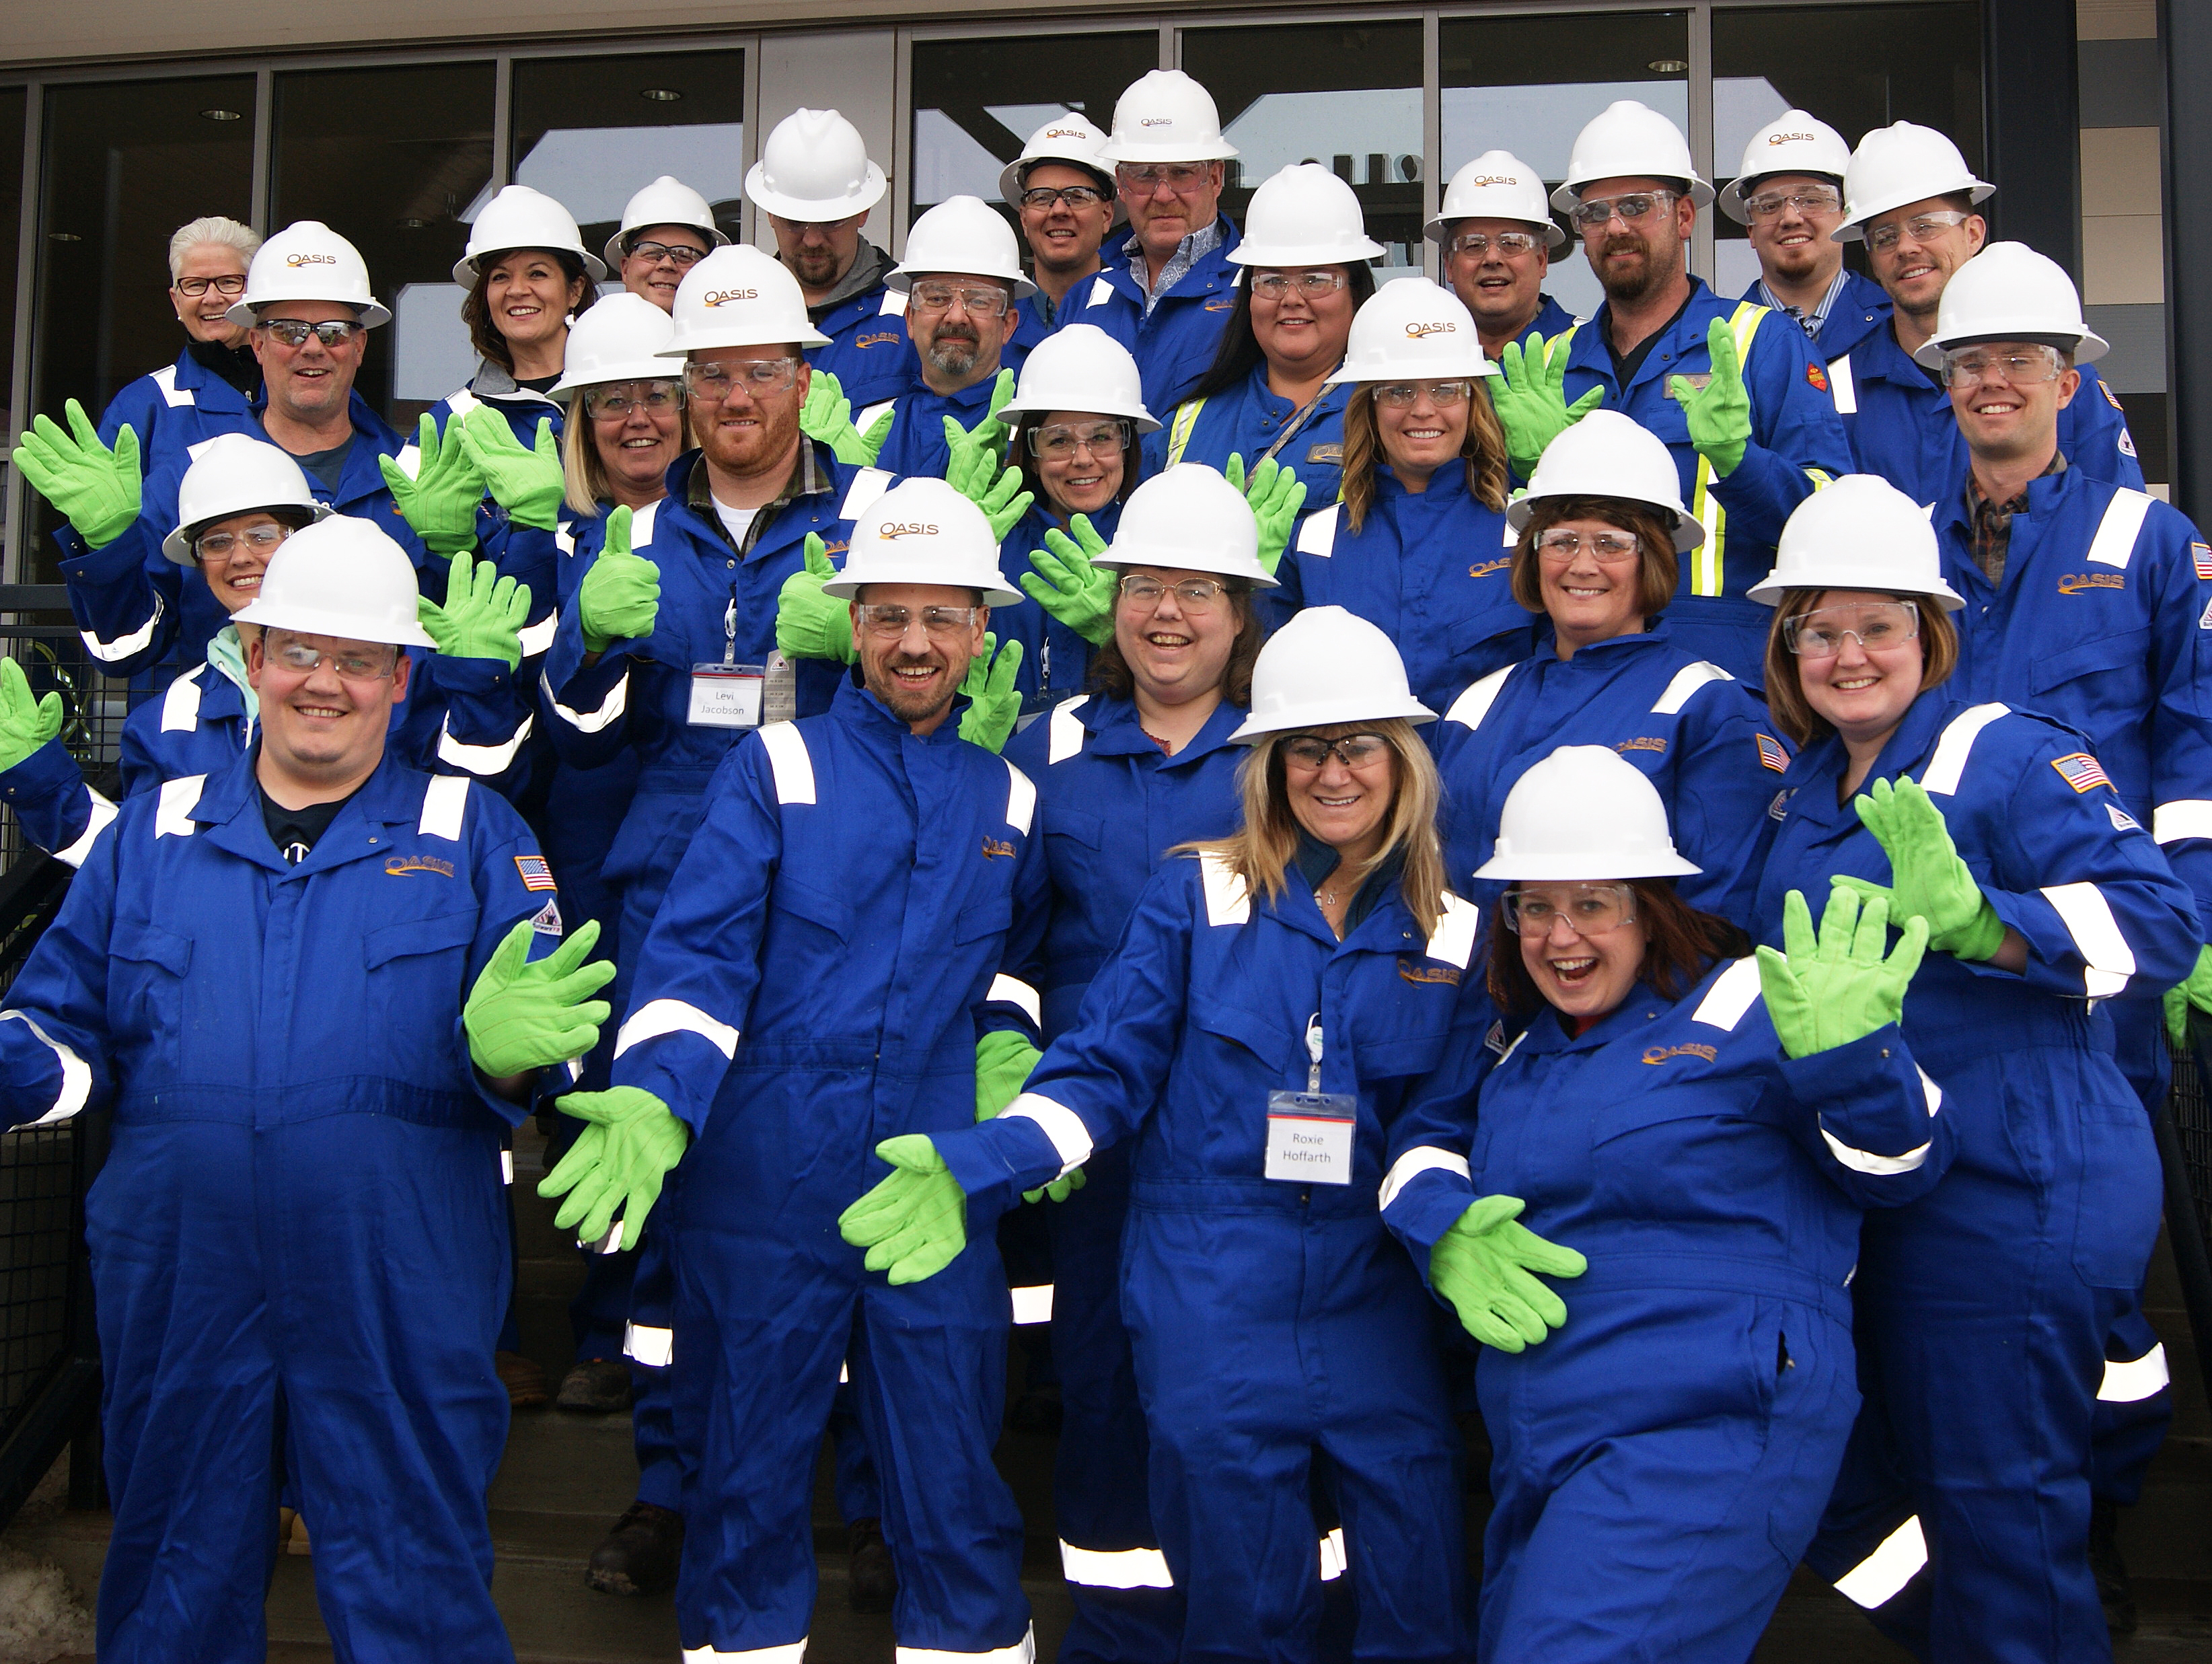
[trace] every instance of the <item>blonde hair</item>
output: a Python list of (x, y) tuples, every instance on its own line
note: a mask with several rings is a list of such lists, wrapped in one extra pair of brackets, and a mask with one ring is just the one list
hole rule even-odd
[[(1345, 405), (1340, 495), (1347, 529), (1358, 533), (1374, 500), (1376, 470), (1386, 460), (1373, 411), (1373, 383), (1357, 386)], [(1507, 444), (1503, 429), (1481, 378), (1468, 378), (1468, 422), (1461, 451), (1470, 494), (1492, 512), (1504, 511), (1508, 489)]]
[(581, 388), (569, 394), (561, 449), (566, 505), (584, 518), (598, 518), (601, 513), (600, 503), (612, 496), (605, 469), (590, 436), (591, 423), (585, 411)]
[(175, 230), (168, 244), (168, 260), (173, 283), (181, 279), (184, 258), (195, 247), (213, 244), (234, 249), (248, 266), (263, 243), (262, 236), (249, 227), (225, 216), (201, 216)]
[[(1436, 825), (1441, 795), (1440, 779), (1431, 753), (1407, 719), (1393, 718), (1380, 721), (1331, 724), (1310, 731), (1324, 736), (1370, 732), (1384, 739), (1394, 753), (1394, 792), (1382, 844), (1350, 877), (1353, 893), (1395, 852), (1402, 852), (1401, 894), (1425, 936), (1433, 934), (1443, 914), (1446, 886), (1444, 861)], [(1178, 844), (1170, 854), (1217, 857), (1243, 881), (1249, 893), (1271, 903), (1282, 893), (1301, 832), (1285, 791), (1281, 742), (1293, 734), (1275, 733), (1255, 743), (1237, 771), (1243, 816), (1237, 830), (1225, 838)]]

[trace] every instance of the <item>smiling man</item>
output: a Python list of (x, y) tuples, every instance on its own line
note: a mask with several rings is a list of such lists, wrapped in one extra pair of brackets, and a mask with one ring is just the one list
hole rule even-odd
[(1474, 159), (1453, 175), (1438, 214), (1426, 227), (1427, 238), (1441, 247), (1446, 283), (1473, 314), (1485, 354), (1495, 360), (1508, 342), (1523, 341), (1532, 332), (1549, 338), (1571, 329), (1576, 320), (1542, 289), (1552, 255), (1567, 239), (1549, 213), (1540, 175), (1508, 151), (1492, 150)]
[[(1791, 109), (1753, 135), (1746, 146), (1736, 178), (1718, 194), (1719, 207), (1742, 226), (1761, 267), (1761, 277), (1741, 298), (1796, 318), (1826, 357), (1838, 356), (1865, 334), (1865, 322), (1887, 304), (1879, 284), (1844, 267), (1843, 247), (1832, 236), (1843, 222), (1844, 187), (1850, 149), (1839, 132), (1802, 110)], [(1831, 320), (1836, 327), (1832, 345), (1828, 334)]]
[(1095, 285), (1085, 283), (1103, 269), (1102, 243), (1121, 215), (1112, 167), (1102, 158), (1108, 136), (1079, 114), (1065, 111), (1032, 133), (1019, 156), (1002, 168), (999, 182), (1000, 197), (1015, 207), (1022, 235), (1030, 252), (1036, 294), (1018, 302), (1018, 338), (1030, 346), (1067, 322), (1076, 321)]

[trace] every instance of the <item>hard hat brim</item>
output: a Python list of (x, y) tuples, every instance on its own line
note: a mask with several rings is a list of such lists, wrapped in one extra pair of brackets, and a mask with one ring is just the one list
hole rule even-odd
[(275, 306), (295, 301), (316, 301), (356, 308), (358, 325), (364, 328), (374, 328), (391, 322), (392, 314), (373, 296), (364, 303), (347, 297), (301, 295), (255, 297), (249, 294), (227, 309), (224, 319), (236, 327), (252, 328), (258, 322), (255, 308), (263, 306)]
[(1402, 701), (1384, 700), (1381, 707), (1368, 705), (1349, 710), (1343, 704), (1320, 701), (1266, 716), (1255, 712), (1228, 738), (1231, 743), (1252, 744), (1272, 734), (1346, 723), (1401, 719), (1418, 726), (1437, 720), (1437, 713), (1410, 697)]
[(562, 379), (546, 392), (549, 398), (566, 397), (586, 387), (634, 381), (681, 381), (681, 369), (661, 357), (648, 357), (608, 365), (599, 365), (587, 373), (565, 372)]
[(1567, 233), (1553, 220), (1532, 221), (1508, 214), (1485, 214), (1462, 211), (1441, 213), (1427, 222), (1425, 227), (1425, 239), (1441, 247), (1450, 234), (1449, 228), (1459, 220), (1469, 218), (1493, 218), (1514, 220), (1546, 232), (1549, 248), (1555, 251), (1568, 241)]
[(908, 584), (925, 583), (977, 589), (983, 595), (982, 605), (996, 608), (1015, 606), (1026, 599), (1021, 592), (1006, 587), (1002, 575), (994, 574), (996, 583), (983, 581), (976, 575), (935, 576), (927, 572), (900, 570), (872, 574), (864, 565), (856, 577), (849, 566), (823, 584), (821, 592), (835, 599), (857, 600), (859, 589), (871, 583)]
[(1469, 359), (1391, 369), (1352, 364), (1349, 361), (1324, 381), (1324, 386), (1376, 385), (1407, 381), (1431, 381), (1501, 376), (1503, 371), (1477, 347)]
[(463, 288), (472, 288), (480, 273), (482, 261), (526, 248), (544, 248), (548, 253), (572, 254), (581, 262), (589, 278), (593, 282), (605, 281), (608, 276), (608, 267), (601, 259), (580, 245), (571, 247), (542, 244), (521, 244), (511, 248), (491, 249), (465, 256), (455, 264), (452, 271), (453, 282)]
[(1540, 497), (1525, 495), (1509, 503), (1505, 515), (1509, 527), (1517, 533), (1524, 530), (1536, 504), (1554, 497), (1610, 497), (1674, 516), (1673, 539), (1676, 554), (1689, 553), (1704, 545), (1706, 530), (1701, 522), (1679, 505), (1620, 492), (1579, 491), (1547, 493)]
[(1280, 586), (1279, 579), (1267, 574), (1255, 558), (1243, 564), (1228, 557), (1187, 548), (1148, 549), (1139, 543), (1125, 546), (1116, 544), (1092, 560), (1095, 566), (1121, 571), (1134, 566), (1147, 566), (1172, 570), (1186, 570), (1245, 580), (1256, 590)]
[(1569, 854), (1516, 856), (1494, 855), (1472, 875), (1477, 879), (1549, 882), (1604, 882), (1644, 878), (1696, 875), (1704, 869), (1671, 852), (1642, 858)]
[[(2038, 337), (2075, 337), (2078, 332), (2072, 329), (2027, 328), (2026, 320), (2019, 329), (2006, 328), (2001, 320), (1996, 325), (1947, 337), (1931, 337), (1912, 352), (1915, 363), (1929, 370), (1940, 369), (1945, 353), (1956, 348), (1987, 342), (2012, 340), (2038, 342)], [(2109, 344), (2102, 338), (2083, 327), (2070, 351), (2076, 366), (2094, 362), (2109, 351)]]
[(191, 546), (193, 533), (213, 521), (258, 511), (271, 512), (279, 508), (295, 510), (312, 507), (312, 523), (326, 519), (335, 512), (330, 505), (317, 501), (311, 505), (294, 503), (248, 505), (174, 527), (163, 539), (161, 548), (166, 557), (183, 567), (192, 568), (198, 564)]
[(1073, 157), (1041, 155), (1018, 157), (1004, 166), (998, 179), (1000, 200), (1018, 211), (1018, 196), (1024, 187), (1021, 170), (1028, 167), (1052, 162), (1080, 169), (1099, 180), (1113, 210), (1109, 229), (1125, 222), (1127, 210), (1119, 198), (1117, 185), (1110, 171), (1089, 162)]
[(1902, 586), (1880, 581), (1885, 574), (1840, 566), (1824, 570), (1818, 567), (1790, 574), (1785, 580), (1778, 568), (1746, 592), (1746, 599), (1773, 608), (1793, 591), (1803, 589), (1852, 589), (1900, 595), (1923, 595), (1936, 601), (1947, 613), (1962, 610), (1965, 600), (1939, 579), (1931, 585)]
[(418, 623), (395, 624), (364, 631), (364, 621), (357, 616), (270, 602), (258, 599), (233, 618), (233, 622), (280, 628), (350, 640), (436, 649), (436, 643)]
[(1099, 153), (1102, 159), (1109, 164), (1155, 162), (1202, 162), (1234, 159), (1241, 155), (1241, 151), (1224, 137), (1192, 146), (1166, 145), (1155, 147), (1109, 137)]
[(761, 210), (781, 218), (804, 223), (824, 223), (849, 218), (868, 211), (879, 203), (887, 192), (888, 182), (884, 170), (871, 160), (867, 162), (861, 186), (856, 193), (842, 199), (815, 200), (788, 197), (767, 185), (764, 165), (757, 162), (748, 173), (744, 188), (744, 197)]
[(977, 270), (951, 272), (939, 267), (911, 268), (901, 265), (884, 276), (884, 283), (886, 290), (903, 295), (909, 294), (912, 283), (917, 277), (929, 276), (973, 276), (1009, 283), (1012, 286), (1015, 300), (1032, 297), (1038, 292), (1037, 286), (1030, 279), (1018, 271), (1012, 273)]
[(1944, 187), (1932, 190), (1917, 189), (1908, 194), (1892, 193), (1865, 205), (1849, 202), (1845, 204), (1846, 221), (1832, 234), (1831, 240), (1840, 242), (1863, 241), (1864, 225), (1879, 216), (1911, 203), (1968, 192), (1971, 204), (1977, 208), (1994, 194), (1995, 186), (1970, 175)]
[(1130, 420), (1139, 436), (1158, 430), (1164, 424), (1138, 402), (1135, 408), (1110, 408), (1107, 402), (1095, 399), (1080, 404), (1060, 400), (1048, 402), (1024, 402), (1018, 395), (1001, 407), (1000, 413), (1042, 414), (1054, 409)]
[[(1694, 207), (1701, 210), (1711, 206), (1716, 199), (1716, 193), (1711, 184), (1693, 174), (1686, 176), (1656, 171), (1644, 176), (1657, 179), (1683, 179)], [(1580, 186), (1595, 181), (1588, 179), (1562, 184), (1551, 192), (1550, 202), (1554, 210), (1561, 213), (1570, 213), (1581, 201)], [(1635, 177), (1632, 174), (1608, 175), (1597, 177)]]
[(1257, 245), (1247, 240), (1221, 257), (1228, 262), (1248, 267), (1258, 265), (1310, 267), (1362, 263), (1386, 256), (1389, 249), (1363, 235), (1352, 248), (1332, 245), (1304, 245), (1276, 246)]
[(709, 330), (679, 337), (654, 356), (660, 359), (684, 359), (693, 351), (715, 350), (729, 347), (773, 345), (789, 341), (805, 348), (832, 344), (831, 339), (809, 324), (801, 333), (762, 336), (759, 331), (734, 325), (719, 332)]
[[(617, 272), (627, 257), (621, 246), (623, 240), (635, 231), (645, 229), (645, 225), (619, 230), (609, 238), (603, 249), (605, 274), (611, 276)], [(647, 224), (663, 224), (681, 225), (697, 231), (709, 239), (709, 248), (728, 246), (732, 240), (718, 228), (711, 225), (696, 225), (687, 221), (667, 219), (649, 221)]]

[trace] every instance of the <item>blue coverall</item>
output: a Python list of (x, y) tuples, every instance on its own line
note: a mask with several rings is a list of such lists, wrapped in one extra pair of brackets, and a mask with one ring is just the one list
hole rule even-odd
[(1145, 474), (1150, 477), (1180, 461), (1201, 462), (1223, 471), (1231, 454), (1241, 454), (1247, 479), (1269, 454), (1308, 486), (1304, 506), (1312, 510), (1337, 500), (1341, 478), (1344, 407), (1352, 389), (1345, 384), (1323, 387), (1305, 418), (1285, 440), (1285, 432), (1300, 408), (1269, 390), (1265, 360), (1254, 366), (1243, 386), (1201, 400), (1188, 400), (1163, 417), (1165, 424), (1141, 441)]
[[(1309, 1487), (1317, 1450), (1330, 1462), (1358, 1612), (1353, 1655), (1398, 1661), (1464, 1660), (1468, 1645), (1459, 1451), (1421, 1279), (1383, 1227), (1377, 1204), (1389, 1131), (1415, 1081), (1438, 1064), (1457, 1030), (1480, 1036), (1488, 1006), (1467, 975), (1480, 916), (1455, 896), (1425, 941), (1393, 875), (1367, 915), (1339, 941), (1296, 864), (1273, 900), (1255, 899), (1218, 856), (1169, 861), (1147, 885), (1115, 952), (1085, 992), (1073, 1028), (1060, 1035), (1005, 1114), (937, 1145), (969, 1196), (1004, 1179), (1031, 1186), (1088, 1159), (1097, 1146), (1133, 1140), (1131, 1202), (1121, 1251), (1121, 1301), (1149, 1435), (1152, 1517), (1174, 1582), (1187, 1594), (1184, 1661), (1311, 1661), (1322, 1588)], [(1266, 1179), (1270, 1094), (1305, 1090), (1316, 1072), (1321, 1092), (1357, 1099), (1348, 1183)]]
[(884, 1472), (884, 1529), (900, 1576), (894, 1623), (902, 1649), (973, 1655), (1024, 1644), (1030, 1615), (1019, 1587), (1021, 1519), (990, 1458), (1000, 1429), (1010, 1304), (990, 1226), (1012, 1196), (972, 1197), (966, 1249), (933, 1277), (893, 1288), (838, 1235), (837, 1216), (890, 1171), (872, 1150), (883, 1138), (972, 1125), (978, 1035), (1029, 994), (1004, 978), (1042, 930), (1045, 864), (1032, 834), (1036, 791), (1018, 769), (957, 736), (962, 701), (925, 737), (848, 680), (826, 715), (767, 727), (732, 750), (715, 775), (698, 829), (642, 948), (612, 1070), (616, 1082), (654, 1093), (694, 1131), (681, 1186), (671, 1383), (684, 1472), (686, 1532), (676, 1602), (683, 1643), (708, 1659), (803, 1643), (817, 1592), (811, 1513), (813, 1467), (842, 1365), (849, 1365), (868, 1445)]
[(59, 914), (12, 986), (0, 1021), (0, 1124), (53, 1122), (85, 1107), (112, 1109), (112, 1145), (86, 1204), (103, 1368), (105, 1466), (114, 1517), (99, 1598), (99, 1655), (121, 1664), (261, 1661), (280, 1484), (291, 1486), (314, 1526), (316, 1594), (340, 1661), (512, 1660), (490, 1588), (494, 1556), (485, 1501), (508, 1430), (508, 1402), (492, 1362), (510, 1277), (501, 1144), (522, 1110), (491, 1095), (474, 1073), (459, 1015), (472, 983), (515, 923), (531, 918), (535, 957), (561, 934), (557, 901), (528, 831), (507, 805), (462, 777), (428, 777), (387, 757), (295, 868), (270, 842), (250, 752), (211, 774), (181, 777), (128, 801), (80, 868)]
[[(507, 509), (486, 495), (477, 512), (477, 554), (493, 561), (500, 572), (531, 587), (532, 606), (523, 631), (524, 670), (533, 682), (552, 638), (560, 559), (556, 532), (514, 523)], [(442, 436), (450, 420), (482, 406), (497, 411), (505, 419), (516, 442), (526, 450), (535, 448), (538, 423), (548, 420), (556, 445), (565, 434), (566, 403), (515, 384), (508, 374), (485, 360), (468, 386), (434, 403), (429, 411)], [(402, 466), (413, 470), (415, 448), (410, 438), (402, 454)], [(559, 515), (564, 521), (574, 516), (564, 503)]]
[(1275, 628), (1306, 606), (1339, 605), (1380, 627), (1398, 647), (1414, 697), (1439, 714), (1469, 682), (1526, 657), (1536, 641), (1535, 620), (1512, 598), (1510, 570), (1514, 538), (1501, 513), (1486, 508), (1468, 488), (1466, 467), (1455, 461), (1437, 471), (1421, 492), (1407, 492), (1386, 464), (1376, 469), (1374, 498), (1358, 532), (1351, 529), (1343, 503), (1334, 501), (1305, 516), (1277, 570), (1279, 588), (1261, 593), (1261, 609)]
[[(1676, 318), (1662, 330), (1626, 390), (1616, 381), (1608, 342), (1609, 302), (1571, 336), (1564, 395), (1571, 404), (1594, 387), (1604, 389), (1603, 406), (1626, 414), (1666, 442), (1676, 460), (1682, 500), (1707, 528), (1705, 544), (1684, 557), (1673, 626), (1680, 646), (1718, 665), (1754, 689), (1763, 685), (1763, 655), (1771, 611), (1743, 597), (1772, 568), (1775, 543), (1791, 511), (1818, 486), (1850, 470), (1850, 448), (1829, 393), (1825, 367), (1801, 327), (1760, 308), (1724, 301), (1694, 277), (1690, 298)], [(1737, 466), (1723, 478), (1692, 447), (1684, 411), (1670, 390), (1674, 375), (1709, 376), (1708, 328), (1713, 320), (1727, 320), (1736, 335), (1753, 435)]]
[[(2111, 1645), (2087, 1558), (2091, 1423), (2112, 1324), (2139, 1289), (2160, 1221), (2162, 1180), (2149, 1125), (2087, 1002), (2172, 986), (2193, 965), (2199, 935), (2194, 899), (2098, 772), (2080, 733), (1996, 702), (1971, 704), (1942, 686), (1921, 695), (1875, 762), (1867, 779), (1914, 777), (1944, 814), (1951, 839), (1999, 917), (2027, 944), (2024, 974), (1930, 951), (1908, 992), (1902, 1028), (1918, 1063), (1940, 1086), (1955, 1151), (1948, 1174), (1924, 1199), (1866, 1216), (1853, 1295), (1866, 1411), (1810, 1563), (1865, 1606), (1880, 1607), (1904, 1585), (1919, 1556), (1875, 1551), (1914, 1515), (1932, 1577), (1925, 1595), (1877, 1612), (1877, 1623), (1923, 1658), (2029, 1661), (2107, 1659)], [(1837, 872), (1890, 882), (1888, 858), (1838, 790), (1848, 759), (1832, 736), (1808, 747), (1784, 777), (1785, 802), (1759, 889), (1763, 934), (1777, 940), (1786, 890), (1821, 897)]]
[[(1829, 362), (1832, 391), (1834, 381), (1833, 360), (1844, 355), (1889, 318), (1893, 307), (1886, 291), (1873, 279), (1848, 269), (1843, 273), (1844, 285), (1817, 332), (1806, 327), (1818, 354)], [(1740, 303), (1769, 307), (1760, 281), (1757, 280), (1738, 298)]]
[(1751, 929), (1759, 862), (1774, 823), (1769, 814), (1790, 758), (1760, 700), (1717, 667), (1681, 649), (1669, 614), (1653, 620), (1650, 631), (1586, 645), (1562, 660), (1548, 639), (1531, 656), (1478, 680), (1448, 706), (1432, 739), (1445, 793), (1438, 826), (1445, 843), (1448, 881), (1486, 907), (1504, 887), (1472, 875), (1492, 855), (1505, 799), (1520, 776), (1562, 745), (1601, 744), (1613, 748), (1650, 777), (1665, 802), (1676, 848), (1702, 871), (1676, 881), (1682, 899)]
[[(989, 628), (1002, 644), (1012, 638), (1024, 643), (1024, 658), (1015, 674), (1025, 716), (1038, 712), (1085, 689), (1094, 649), (1085, 638), (1048, 613), (1032, 599), (1026, 598), (1014, 606), (993, 608)], [(1044, 549), (1047, 530), (1067, 531), (1066, 521), (1042, 504), (1033, 504), (1001, 543), (998, 564), (1010, 583), (1018, 589), (1021, 575), (1035, 573), (1031, 553)], [(1086, 516), (1096, 532), (1110, 543), (1118, 527), (1123, 503), (1118, 499)]]
[(173, 363), (142, 376), (123, 387), (102, 413), (97, 429), (103, 442), (112, 447), (122, 425), (130, 424), (138, 440), (144, 487), (141, 514), (149, 517), (145, 528), (156, 544), (175, 523), (173, 511), (177, 488), (197, 447), (220, 434), (240, 433), (264, 438), (250, 396), (195, 359), (188, 344)]
[(1928, 1192), (1949, 1158), (1949, 1122), (1894, 1026), (1801, 1060), (1784, 1054), (1763, 1003), (1755, 959), (1717, 962), (1676, 1001), (1639, 982), (1624, 1003), (1577, 1036), (1547, 1007), (1510, 1043), (1471, 1102), (1460, 1070), (1445, 1070), (1399, 1125), (1384, 1192), (1386, 1220), (1425, 1269), (1437, 1243), (1478, 1196), (1519, 1197), (1528, 1230), (1587, 1255), (1587, 1271), (1554, 1284), (1569, 1308), (1565, 1326), (1519, 1355), (1484, 1349), (1475, 1374), (1493, 1450), (1477, 1657), (1499, 1664), (1748, 1659), (1820, 1519), (1856, 1411), (1849, 1295), (1863, 1208), (1891, 1207)]
[(1145, 258), (1133, 233), (1117, 249), (1109, 244), (1102, 253), (1108, 264), (1085, 288), (1072, 291), (1063, 304), (1066, 322), (1083, 321), (1100, 326), (1130, 351), (1139, 363), (1145, 407), (1158, 416), (1174, 408), (1204, 376), (1217, 356), (1221, 336), (1234, 307), (1243, 268), (1225, 257), (1242, 240), (1237, 227), (1223, 214), (1216, 222), (1223, 235), (1220, 244), (1199, 259), (1146, 310), (1145, 291), (1133, 267)]
[[(831, 338), (830, 345), (805, 348), (805, 357), (814, 368), (835, 374), (855, 416), (921, 386), (919, 360), (903, 323), (906, 296), (878, 283), (819, 309), (810, 308), (810, 317), (817, 332)], [(879, 250), (872, 251), (881, 271), (888, 272), (895, 264)]]
[[(1055, 1460), (1054, 1513), (1077, 1612), (1058, 1655), (1069, 1664), (1176, 1664), (1184, 1616), (1153, 1526), (1146, 1478), (1149, 1445), (1121, 1308), (1121, 1246), (1131, 1181), (1128, 1149), (1119, 1144), (1098, 1152), (1085, 1167), (1086, 1185), (1047, 1210), (1054, 1268), (1052, 1339), (1065, 1414)], [(1228, 741), (1245, 713), (1224, 703), (1172, 758), (1144, 732), (1131, 699), (1093, 694), (1066, 700), (1007, 742), (1006, 756), (1036, 783), (1050, 891), (1050, 917), (1035, 966), (1024, 977), (1039, 990), (1047, 1043), (1073, 1027), (1083, 995), (1113, 952), (1145, 887), (1176, 844), (1231, 832), (1240, 813), (1234, 774), (1246, 750)]]
[[(944, 478), (949, 465), (950, 450), (943, 424), (948, 416), (970, 432), (987, 418), (999, 373), (1010, 370), (1018, 373), (1022, 356), (1010, 345), (1001, 355), (999, 369), (971, 386), (947, 396), (920, 384), (896, 399), (891, 426), (878, 454), (877, 466), (901, 477)], [(874, 414), (855, 409), (854, 421), (864, 432)]]

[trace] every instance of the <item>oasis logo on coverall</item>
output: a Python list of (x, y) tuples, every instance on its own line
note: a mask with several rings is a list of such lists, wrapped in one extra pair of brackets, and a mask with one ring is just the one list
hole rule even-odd
[(2063, 594), (2073, 594), (2095, 589), (2124, 590), (2125, 586), (2124, 573), (2076, 574), (2062, 575), (2057, 585), (2058, 592)]
[(709, 290), (703, 297), (703, 305), (711, 308), (731, 303), (757, 298), (758, 291), (754, 288), (722, 290)]
[(1686, 1043), (1667, 1047), (1653, 1046), (1646, 1049), (1640, 1060), (1647, 1065), (1656, 1065), (1674, 1059), (1686, 1057), (1696, 1057), (1708, 1063), (1717, 1062), (1717, 1053), (1715, 1047), (1698, 1043)]
[(392, 856), (387, 859), (384, 870), (387, 875), (405, 876), (418, 873), (433, 873), (449, 878), (455, 875), (453, 864), (443, 859), (430, 856)]
[(878, 332), (861, 335), (855, 338), (856, 348), (863, 349), (886, 344), (898, 345), (904, 343), (908, 338), (902, 333), (892, 332)]
[(981, 838), (981, 854), (987, 859), (1002, 856), (1012, 858), (1015, 853), (1014, 847), (1010, 841), (995, 840), (986, 835)]
[(1437, 984), (1456, 986), (1462, 982), (1462, 972), (1459, 968), (1445, 965), (1420, 965), (1407, 957), (1401, 956), (1397, 961), (1397, 971), (1401, 978), (1410, 983), (1424, 984)]
[(1512, 563), (1510, 557), (1470, 566), (1468, 575), (1472, 578), (1483, 577), (1510, 568)]

